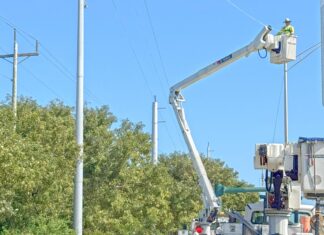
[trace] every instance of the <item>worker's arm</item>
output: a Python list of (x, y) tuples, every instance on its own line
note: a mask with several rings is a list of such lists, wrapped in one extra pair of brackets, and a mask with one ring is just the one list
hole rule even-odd
[(282, 35), (285, 31), (285, 29), (284, 31), (285, 27), (280, 28), (282, 29), (275, 35)]

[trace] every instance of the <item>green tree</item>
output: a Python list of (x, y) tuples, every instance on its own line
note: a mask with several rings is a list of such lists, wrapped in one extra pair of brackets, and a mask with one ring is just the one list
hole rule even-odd
[[(183, 224), (189, 224), (198, 214), (202, 207), (197, 176), (187, 155), (182, 153), (175, 153), (161, 156), (159, 164), (155, 165), (151, 164), (150, 155), (151, 143), (149, 134), (145, 133), (141, 123), (133, 123), (128, 120), (118, 122), (107, 106), (97, 108), (85, 107), (84, 150), (84, 234), (166, 234), (171, 231), (175, 231)], [(18, 103), (18, 110), (16, 122), (13, 117), (10, 105), (6, 103), (0, 104), (0, 234), (74, 234), (71, 228), (73, 197), (73, 182), (76, 160), (79, 150), (75, 140), (75, 119), (72, 108), (55, 101), (46, 106), (41, 106), (31, 99), (21, 98)], [(227, 186), (245, 186), (246, 182), (239, 181), (237, 172), (227, 166), (222, 161), (202, 158), (212, 184), (221, 183)], [(255, 195), (244, 194), (232, 196), (223, 196), (223, 209), (239, 209), (248, 202), (256, 199)]]
[(0, 123), (1, 127), (0, 136), (0, 166), (1, 170), (0, 177), (0, 200), (1, 204), (6, 206), (1, 211), (0, 222), (2, 227), (10, 231), (11, 228), (17, 229), (21, 231), (30, 226), (35, 226), (35, 218), (52, 218), (49, 221), (62, 219), (70, 222), (72, 200), (74, 165), (77, 149), (74, 136), (74, 121), (71, 113), (71, 109), (58, 102), (54, 102), (46, 107), (39, 107), (36, 102), (29, 99), (21, 99), (18, 104), (18, 109), (16, 125), (16, 131), (13, 130), (14, 124), (11, 109), (5, 104), (0, 107)]
[[(225, 165), (225, 162), (218, 159), (212, 159), (203, 157), (203, 162), (207, 172), (209, 178), (213, 186), (217, 184), (221, 184), (225, 186), (238, 187), (252, 187), (253, 185), (247, 183), (239, 179), (239, 175), (237, 171)], [(245, 209), (246, 204), (256, 202), (258, 201), (259, 197), (257, 193), (238, 193), (236, 194), (226, 194), (221, 197), (222, 207), (223, 211), (233, 210), (242, 211)]]
[[(179, 153), (174, 153), (169, 155), (165, 155), (160, 158), (160, 163), (167, 167), (170, 175), (173, 179), (173, 184), (171, 202), (170, 202), (174, 219), (174, 225), (177, 229), (183, 224), (189, 224), (191, 220), (197, 217), (203, 206), (200, 195), (201, 195), (201, 190), (198, 183), (198, 177), (195, 171), (194, 171), (192, 162), (187, 154)], [(226, 166), (225, 163), (217, 159), (209, 159), (202, 157), (203, 162), (208, 176), (213, 186), (217, 183), (220, 183), (227, 186), (250, 186), (238, 178), (238, 173), (233, 169)], [(239, 210), (244, 209), (245, 205), (250, 202), (254, 202), (258, 200), (258, 195), (254, 193), (245, 194), (227, 195), (222, 196), (222, 210), (226, 211), (230, 209)]]
[(191, 161), (186, 154), (178, 153), (177, 152), (169, 155), (164, 155), (160, 157), (160, 164), (167, 168), (169, 173), (173, 180), (171, 192), (170, 205), (174, 220), (172, 229), (175, 230), (181, 228), (183, 224), (189, 224), (195, 218), (197, 218), (199, 212), (202, 208), (201, 195), (201, 190), (198, 184), (198, 177), (196, 173), (193, 168)]
[[(114, 119), (107, 110), (100, 113), (102, 121), (98, 122), (99, 118), (97, 112), (93, 109), (86, 117), (88, 123), (92, 123), (92, 127), (107, 130), (101, 134), (108, 135), (103, 142), (91, 141), (95, 136), (89, 134), (89, 139), (85, 139), (86, 146), (86, 158), (85, 171), (87, 172), (85, 182), (85, 192), (86, 197), (85, 204), (85, 215), (86, 213), (85, 229), (86, 233), (93, 234), (160, 234), (167, 232), (172, 221), (172, 215), (169, 209), (169, 189), (171, 185), (171, 179), (168, 175), (166, 169), (159, 167), (154, 167), (150, 162), (150, 138), (148, 134), (144, 133), (142, 124), (134, 124), (126, 120), (122, 122), (121, 127), (113, 130), (109, 130)], [(91, 131), (86, 128), (85, 133)], [(87, 150), (96, 150), (90, 153)]]

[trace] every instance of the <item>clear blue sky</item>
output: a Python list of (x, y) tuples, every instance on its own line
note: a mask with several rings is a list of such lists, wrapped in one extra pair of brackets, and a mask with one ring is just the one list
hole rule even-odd
[[(167, 122), (159, 124), (159, 153), (169, 153), (175, 151), (187, 151), (167, 98), (169, 87), (207, 65), (248, 44), (262, 28), (261, 22), (272, 25), (275, 30), (282, 28), (284, 18), (288, 17), (292, 19), (298, 38), (298, 54), (320, 41), (319, 1), (274, 0), (270, 1), (247, 1), (231, 0), (244, 11), (236, 9), (228, 0), (173, 0), (155, 1), (145, 0), (131, 1), (101, 1), (87, 0), (88, 6), (85, 13), (85, 98), (87, 103), (92, 106), (108, 105), (113, 113), (121, 120), (127, 118), (134, 122), (144, 122), (146, 132), (151, 132), (151, 108), (154, 94), (158, 97), (160, 107), (166, 108), (159, 111), (160, 119)], [(199, 151), (206, 153), (208, 141), (212, 150), (211, 155), (225, 161), (227, 165), (239, 172), (240, 178), (253, 184), (260, 185), (260, 172), (253, 169), (253, 159), (255, 144), (267, 142), (283, 142), (283, 105), (281, 92), (283, 84), (283, 66), (270, 64), (268, 59), (260, 59), (257, 53), (237, 62), (204, 80), (186, 89), (183, 93), (186, 98), (185, 108), (188, 120)], [(41, 42), (40, 57), (33, 57), (21, 63), (18, 70), (18, 95), (34, 97), (40, 104), (45, 104), (54, 99), (59, 99), (74, 107), (75, 103), (77, 0), (71, 1), (60, 0), (52, 1), (31, 0), (27, 1), (10, 0), (1, 2), (0, 15), (19, 28), (18, 40), (20, 52), (30, 52), (34, 49), (30, 35)], [(321, 100), (320, 51), (319, 49), (289, 71), (289, 139), (293, 142), (297, 141), (299, 136), (314, 137), (323, 137), (324, 111)], [(7, 94), (11, 94), (11, 81), (12, 67), (8, 62), (0, 60), (0, 99), (4, 100)], [(12, 53), (12, 28), (7, 25), (2, 18), (0, 22), (0, 54)]]

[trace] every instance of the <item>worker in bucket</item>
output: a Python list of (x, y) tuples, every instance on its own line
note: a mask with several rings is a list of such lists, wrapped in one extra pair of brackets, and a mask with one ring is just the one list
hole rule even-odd
[[(289, 37), (290, 36), (294, 35), (294, 28), (291, 24), (291, 20), (288, 18), (286, 18), (284, 22), (285, 24), (277, 34), (278, 35), (285, 35)], [(278, 42), (278, 47), (271, 50), (277, 53), (278, 54), (280, 53), (281, 49), (281, 41)]]
[(294, 28), (291, 24), (291, 20), (288, 18), (286, 18), (284, 22), (285, 23), (285, 27), (284, 25), (281, 30), (277, 33), (277, 35), (281, 35), (284, 34), (288, 36), (290, 36), (294, 34)]

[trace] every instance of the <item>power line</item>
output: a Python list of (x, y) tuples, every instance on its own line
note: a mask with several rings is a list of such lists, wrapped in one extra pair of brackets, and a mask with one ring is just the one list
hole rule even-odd
[[(165, 127), (167, 133), (173, 146), (174, 146), (174, 149), (176, 149), (175, 141), (173, 139), (169, 130), (167, 122), (162, 126)], [(174, 118), (171, 118), (174, 129), (178, 131), (176, 131), (178, 137), (180, 140), (181, 145), (183, 145), (182, 139), (181, 137), (179, 128), (175, 125), (175, 120)], [(159, 82), (163, 91), (163, 98), (166, 100), (168, 100), (168, 95), (167, 97), (168, 91), (168, 89), (166, 89), (160, 79), (158, 79)], [(157, 70), (156, 66), (152, 58), (152, 64), (154, 69), (157, 74), (159, 74)], [(171, 116), (173, 117), (174, 116), (172, 110), (171, 111), (170, 106), (167, 106), (166, 110), (169, 112), (171, 112)], [(162, 117), (165, 120), (167, 120), (166, 119)], [(162, 116), (162, 114), (160, 115)], [(170, 116), (170, 113), (169, 114)]]
[(1, 76), (11, 81), (12, 78), (4, 74), (0, 73), (0, 77)]
[[(142, 78), (144, 81), (147, 88), (152, 96), (154, 96), (153, 94), (153, 90), (152, 90), (144, 71), (143, 67), (139, 60), (139, 58), (132, 44), (124, 23), (122, 18), (119, 13), (118, 10), (117, 6), (114, 0), (111, 0), (120, 24), (125, 36), (129, 47), (135, 59), (137, 65), (141, 73)], [(166, 128), (166, 130), (170, 138), (172, 138), (168, 128)], [(175, 145), (173, 139), (171, 139), (171, 140), (174, 146)], [(163, 94), (165, 94), (164, 91)], [(175, 129), (178, 130), (178, 128)], [(163, 88), (163, 85), (162, 86)]]
[[(6, 24), (11, 28), (18, 32), (21, 31), (19, 32), (23, 32), (23, 34), (21, 33), (19, 34), (22, 35), (24, 34), (27, 35), (34, 40), (37, 41), (35, 38), (35, 37), (19, 28), (15, 26), (11, 23), (7, 19), (2, 16), (0, 16), (0, 20), (4, 22)], [(60, 97), (56, 92), (45, 83), (38, 78), (32, 71), (28, 69), (23, 66), (22, 65), (23, 69), (24, 69), (30, 73), (34, 79), (35, 79), (40, 83), (47, 89), (52, 92), (55, 96)], [(6, 58), (2, 58), (4, 59), (10, 63), (12, 63), (12, 62), (6, 59)], [(30, 53), (33, 54), (38, 55), (38, 52), (34, 53)], [(2, 51), (6, 51), (2, 48), (1, 49)], [(30, 42), (26, 37), (23, 38), (27, 39)]]
[(75, 81), (75, 77), (70, 70), (53, 55), (53, 53), (42, 44), (40, 44), (41, 48), (45, 50), (44, 51), (49, 55), (43, 54), (44, 58), (50, 62), (55, 67), (65, 76), (70, 79), (74, 81)]
[[(150, 86), (147, 78), (144, 72), (144, 70), (140, 62), (136, 52), (133, 46), (129, 37), (125, 26), (121, 17), (120, 15), (119, 17), (119, 22), (123, 30), (127, 40), (128, 44), (129, 47), (134, 57), (136, 62), (139, 69), (147, 87), (150, 92), (150, 93), (154, 97), (153, 92)], [(172, 138), (168, 128), (165, 125), (168, 135), (173, 145), (175, 146), (175, 144)], [(114, 0), (111, 0), (117, 15), (118, 15), (118, 11), (117, 6)], [(163, 94), (165, 94), (164, 91)]]
[[(288, 70), (289, 71), (303, 61), (308, 57), (314, 52), (322, 46), (318, 45), (308, 53), (301, 59), (295, 63), (291, 66), (290, 67)], [(309, 50), (308, 48), (307, 50)]]
[[(171, 141), (172, 144), (174, 149), (176, 149), (176, 145), (174, 141), (172, 135), (171, 137), (171, 133), (167, 125), (164, 126), (165, 125), (163, 125), (165, 128), (166, 131), (170, 141)], [(161, 112), (160, 114), (163, 120), (164, 119), (165, 120), (164, 116)]]
[[(140, 62), (137, 54), (136, 51), (133, 46), (129, 37), (125, 26), (121, 17), (121, 16), (118, 15), (118, 9), (116, 4), (114, 0), (111, 0), (112, 3), (118, 17), (119, 18), (119, 22), (123, 30), (129, 47), (135, 59), (137, 65), (141, 73), (143, 79), (152, 97), (153, 95), (154, 97), (153, 92), (150, 86), (147, 78), (144, 72), (144, 70)], [(174, 146), (175, 146), (174, 142), (170, 134), (168, 129), (166, 128), (168, 134)]]
[(116, 4), (114, 0), (111, 0), (114, 8), (117, 14), (115, 15), (119, 16), (119, 22), (123, 30), (127, 40), (128, 44), (129, 47), (135, 59), (137, 65), (139, 69), (143, 79), (152, 97), (154, 97), (153, 91), (152, 90), (150, 86), (147, 78), (144, 72), (144, 70), (140, 62), (136, 52), (128, 36), (126, 28), (121, 17), (118, 13), (118, 9)]
[(144, 3), (146, 11), (149, 21), (150, 26), (153, 36), (156, 47), (158, 52), (159, 58), (161, 65), (163, 71), (164, 77), (165, 78), (169, 88), (170, 86), (170, 85), (166, 71), (164, 64), (164, 62), (162, 58), (160, 49), (156, 34), (153, 25), (152, 20), (146, 0), (144, 0)]
[(298, 57), (302, 55), (311, 49), (314, 49), (312, 48), (317, 47), (321, 45), (321, 42), (319, 42), (315, 44), (306, 49), (297, 55), (297, 57)]
[[(6, 78), (9, 82), (10, 80), (10, 84), (12, 81), (12, 77), (10, 77), (4, 74), (0, 73), (0, 76)], [(22, 89), (27, 91), (30, 92), (31, 92), (27, 87), (21, 84), (20, 83), (20, 87), (24, 88)]]
[[(0, 50), (6, 54), (9, 54), (6, 50), (1, 47), (0, 46)], [(12, 63), (12, 61), (10, 61), (10, 60), (6, 58), (1, 58), (4, 60), (8, 62), (8, 63)]]
[(226, 2), (236, 9), (249, 18), (259, 24), (263, 26), (265, 26), (267, 25), (263, 23), (263, 22), (252, 15), (245, 10), (240, 7), (234, 3), (230, 0), (226, 0)]
[[(4, 22), (6, 24), (11, 28), (13, 29), (17, 29), (17, 32), (21, 32), (26, 35), (30, 38), (34, 40), (35, 41), (37, 41), (37, 39), (31, 34), (23, 30), (12, 23), (6, 18), (0, 15), (0, 20)], [(26, 36), (25, 39), (27, 39)]]
[[(154, 96), (153, 93), (153, 91), (150, 86), (148, 80), (146, 76), (143, 68), (139, 60), (139, 58), (131, 42), (130, 37), (129, 37), (125, 26), (122, 19), (118, 14), (118, 9), (116, 4), (114, 0), (111, 0), (117, 15), (119, 16), (119, 22), (124, 32), (125, 36), (127, 40), (128, 45), (135, 59), (137, 65), (141, 73), (143, 79), (151, 95)], [(166, 126), (166, 130), (171, 141), (174, 146), (175, 146), (175, 144), (172, 138), (168, 128)]]
[(17, 36), (17, 31), (14, 27), (13, 31), (14, 33), (13, 42), (14, 46), (12, 54), (6, 54), (0, 55), (0, 58), (4, 58), (4, 59), (8, 58), (12, 58), (13, 71), (12, 86), (12, 92), (11, 96), (12, 102), (12, 108), (15, 125), (14, 123), (14, 131), (16, 128), (17, 108), (17, 82), (18, 78), (17, 74), (18, 64), (18, 59), (21, 57), (25, 58), (20, 61), (21, 62), (33, 56), (37, 56), (39, 55), (38, 50), (38, 44), (36, 40), (35, 52), (22, 53), (18, 53), (18, 46), (17, 39), (16, 34)]
[[(296, 56), (298, 57), (302, 55), (308, 51), (311, 50), (310, 52), (306, 54), (306, 55), (291, 66), (290, 67), (288, 70), (289, 71), (303, 61), (314, 52), (321, 47), (320, 46), (321, 43), (316, 43), (303, 51)], [(279, 112), (279, 108), (281, 101), (282, 92), (283, 88), (283, 82), (281, 88), (278, 102), (277, 107), (276, 115), (275, 120), (275, 125), (273, 134), (273, 138), (272, 142), (274, 142), (276, 131), (278, 119)]]
[[(163, 84), (161, 79), (157, 79), (162, 89), (163, 96), (166, 96), (163, 98), (167, 98), (168, 97), (164, 94), (167, 94), (168, 89), (166, 88), (165, 88), (164, 84)], [(150, 52), (151, 61), (153, 68), (155, 72), (159, 77), (160, 75), (157, 68), (155, 62), (154, 64), (154, 60), (152, 55)]]
[(25, 70), (29, 73), (30, 73), (31, 76), (41, 84), (47, 89), (51, 92), (58, 98), (62, 99), (63, 100), (61, 96), (53, 89), (46, 84), (45, 82), (40, 79), (29, 69), (24, 66), (21, 67)]
[[(51, 51), (42, 44), (40, 44), (41, 46), (41, 48), (43, 48), (47, 54), (47, 55), (43, 53), (44, 58), (49, 62), (60, 72), (67, 78), (71, 81), (75, 82), (76, 81), (75, 77), (71, 71), (55, 56), (54, 55)], [(92, 96), (94, 101), (99, 104), (103, 104), (103, 103), (90, 89), (86, 88), (85, 87), (85, 91), (88, 95)]]
[[(150, 27), (153, 37), (156, 49), (158, 54), (161, 67), (163, 72), (163, 76), (169, 88), (170, 86), (170, 85), (167, 73), (165, 67), (164, 60), (163, 62), (162, 54), (160, 48), (155, 31), (153, 24), (151, 15), (149, 10), (148, 5), (146, 0), (144, 0), (144, 3), (146, 12)], [(169, 89), (165, 89), (163, 83), (158, 79), (162, 89), (166, 91), (166, 93), (163, 92), (163, 96), (165, 96), (166, 100), (168, 100), (168, 96), (165, 94), (168, 94)], [(166, 124), (165, 126), (166, 130), (169, 137), (175, 149), (176, 149), (175, 143), (173, 139), (167, 126)], [(174, 118), (171, 119), (175, 128), (175, 130), (177, 130), (178, 137), (181, 141), (182, 140), (181, 136), (179, 132), (180, 132), (179, 128), (176, 127)], [(155, 70), (156, 73), (159, 74), (157, 69), (155, 65), (153, 60), (152, 59), (153, 66)], [(170, 113), (170, 107), (169, 107), (167, 109)], [(171, 114), (173, 118), (173, 113), (171, 109)], [(183, 143), (184, 142), (180, 141), (181, 145), (183, 145)]]
[[(39, 43), (40, 47), (49, 55), (41, 54), (41, 58), (42, 56), (49, 62), (59, 71), (66, 77), (75, 82), (76, 81), (75, 77), (71, 71), (56, 57), (54, 55), (50, 50), (43, 45), (43, 43)], [(30, 45), (34, 45), (35, 44), (31, 41), (38, 41), (35, 36), (25, 31), (19, 27), (16, 26), (3, 16), (0, 16), (0, 20), (10, 27), (10, 28), (17, 29), (17, 33), (25, 39)], [(95, 102), (99, 104), (104, 104), (100, 100), (90, 89), (86, 88), (85, 87), (85, 92), (92, 97)], [(4, 49), (0, 47), (0, 50), (5, 51)], [(7, 61), (11, 63), (12, 62), (4, 58)]]

